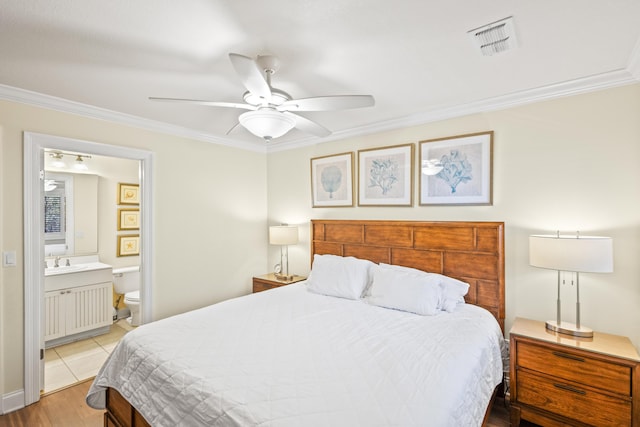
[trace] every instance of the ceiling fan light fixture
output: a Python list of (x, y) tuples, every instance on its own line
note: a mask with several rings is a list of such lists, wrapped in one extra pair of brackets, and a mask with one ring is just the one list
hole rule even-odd
[(282, 136), (295, 127), (296, 123), (295, 118), (284, 114), (273, 109), (262, 109), (253, 111), (246, 112), (240, 115), (239, 120), (240, 124), (253, 134), (268, 141)]
[(443, 165), (439, 160), (435, 159), (428, 160), (423, 160), (422, 165), (422, 174), (429, 176), (437, 175), (443, 169)]

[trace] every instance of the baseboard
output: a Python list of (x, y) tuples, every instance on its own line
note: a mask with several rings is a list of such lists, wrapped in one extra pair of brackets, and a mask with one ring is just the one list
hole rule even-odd
[(4, 414), (18, 410), (24, 408), (25, 404), (24, 390), (19, 390), (3, 395), (0, 404), (0, 414)]

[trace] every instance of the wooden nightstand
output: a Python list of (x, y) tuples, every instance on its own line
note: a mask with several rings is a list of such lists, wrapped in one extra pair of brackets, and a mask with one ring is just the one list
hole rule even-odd
[(259, 292), (294, 283), (301, 281), (307, 278), (303, 276), (293, 275), (292, 279), (288, 281), (282, 280), (276, 278), (274, 273), (271, 273), (257, 277), (253, 277), (253, 293)]
[(594, 332), (594, 338), (578, 338), (549, 331), (545, 327), (545, 323), (517, 317), (510, 332), (510, 366), (511, 426), (519, 426), (521, 418), (545, 426), (640, 426), (640, 356), (628, 338), (620, 336)]

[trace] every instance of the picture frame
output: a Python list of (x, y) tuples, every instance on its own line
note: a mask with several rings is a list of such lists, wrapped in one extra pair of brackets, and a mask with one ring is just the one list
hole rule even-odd
[(358, 150), (358, 206), (413, 206), (413, 185), (414, 143), (377, 148)]
[[(420, 206), (435, 205), (492, 205), (493, 131), (482, 132), (422, 141), (419, 142), (419, 159), (420, 163), (419, 182), (419, 202)], [(429, 166), (433, 165), (433, 161), (438, 162), (439, 171), (432, 169), (428, 172)]]
[(140, 226), (140, 210), (137, 208), (122, 208), (118, 210), (117, 230), (139, 230)]
[(118, 183), (118, 198), (117, 203), (120, 205), (139, 205), (140, 201), (140, 197), (139, 184), (123, 183)]
[(352, 207), (354, 204), (354, 183), (353, 176), (354, 152), (343, 153), (313, 158), (310, 160), (311, 172), (311, 181), (312, 203), (312, 208), (325, 207)]
[(139, 248), (140, 240), (139, 235), (119, 235), (117, 245), (117, 257), (131, 256), (135, 256), (140, 254)]

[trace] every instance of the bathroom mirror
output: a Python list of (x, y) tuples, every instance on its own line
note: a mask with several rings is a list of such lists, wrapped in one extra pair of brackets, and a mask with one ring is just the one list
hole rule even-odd
[(76, 174), (45, 171), (44, 190), (43, 195), (45, 246), (45, 256), (66, 256), (96, 254), (98, 250), (98, 176), (90, 174)]

